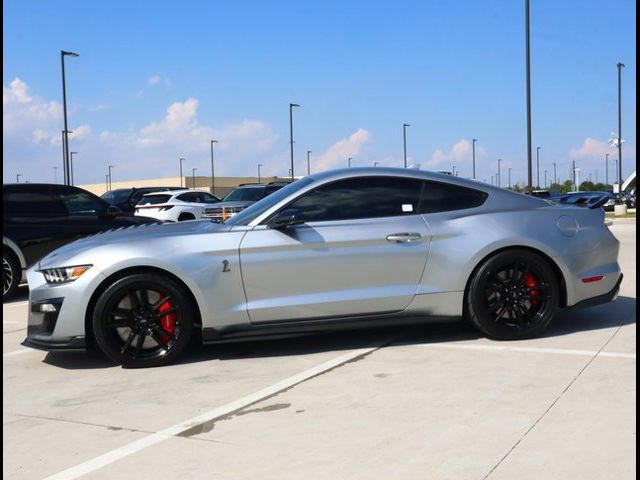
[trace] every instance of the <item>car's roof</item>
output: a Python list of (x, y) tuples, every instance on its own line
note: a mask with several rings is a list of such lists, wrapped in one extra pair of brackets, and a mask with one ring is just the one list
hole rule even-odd
[(173, 196), (180, 195), (184, 193), (194, 192), (197, 193), (205, 193), (209, 194), (211, 193), (205, 190), (195, 189), (181, 189), (177, 190), (163, 191), (164, 190), (149, 192), (143, 196), (164, 195), (169, 195)]

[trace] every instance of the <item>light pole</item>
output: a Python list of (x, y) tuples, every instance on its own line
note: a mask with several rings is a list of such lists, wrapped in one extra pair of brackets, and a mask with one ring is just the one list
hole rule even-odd
[(258, 183), (261, 183), (261, 168), (263, 165), (259, 163), (257, 166), (258, 168)]
[(473, 179), (477, 178), (476, 177), (476, 168), (475, 164), (476, 160), (476, 154), (475, 145), (477, 141), (478, 140), (474, 138), (473, 140), (472, 138), (472, 155), (473, 175)]
[(348, 168), (351, 168), (351, 163), (352, 157), (348, 157)]
[(214, 163), (214, 143), (218, 143), (218, 141), (216, 140), (211, 140), (211, 189), (211, 193), (215, 195), (214, 190), (215, 192), (215, 182)]
[(108, 168), (108, 188), (110, 192), (112, 188), (112, 176), (111, 169), (115, 167), (113, 165), (109, 165)]
[(554, 172), (554, 184), (556, 185), (558, 184), (557, 179), (557, 171), (556, 162), (553, 162)]
[(62, 80), (63, 98), (64, 131), (63, 153), (65, 162), (64, 163), (64, 183), (68, 186), (70, 183), (70, 169), (68, 151), (68, 125), (67, 116), (66, 93), (65, 64), (65, 56), (78, 57), (79, 55), (73, 52), (60, 50), (61, 60)]
[(508, 188), (511, 188), (511, 172), (512, 168), (510, 167), (508, 167)]
[(537, 186), (539, 189), (540, 183), (540, 177), (539, 158), (539, 154), (541, 147), (537, 146), (539, 147), (536, 147), (536, 155), (537, 175)]
[(198, 168), (194, 167), (192, 169), (192, 187), (194, 190), (196, 186), (195, 173), (197, 169)]
[(498, 165), (497, 184), (499, 188), (501, 185), (501, 165), (502, 159), (498, 159)]
[(73, 155), (79, 153), (77, 152), (72, 152), (74, 151), (68, 153), (70, 153), (70, 185), (74, 185), (74, 179), (73, 160)]
[(186, 158), (181, 158), (179, 159), (180, 173), (180, 186), (183, 187), (184, 187), (183, 182), (183, 162), (185, 159)]
[(493, 187), (494, 183), (494, 175), (491, 175), (491, 184)]
[(56, 166), (51, 167), (53, 168), (54, 174), (54, 183), (58, 184), (57, 183), (57, 171), (58, 167)]
[(407, 148), (406, 133), (406, 129), (411, 125), (404, 122), (403, 127), (403, 135), (404, 155), (404, 168), (407, 168)]
[(622, 193), (622, 134), (621, 105), (621, 72), (623, 67), (626, 67), (622, 62), (617, 63), (618, 73), (618, 137), (617, 141), (618, 153), (618, 174), (617, 178), (618, 182), (618, 193)]
[(379, 163), (380, 162), (375, 161), (374, 163), (374, 167), (377, 167)]
[(292, 182), (294, 178), (294, 155), (293, 124), (293, 107), (301, 107), (298, 104), (290, 103), (289, 107), (290, 111), (290, 150), (291, 172), (290, 177)]
[(572, 163), (572, 177), (573, 191), (577, 191), (576, 178), (576, 171), (575, 160), (573, 160)]
[(452, 176), (455, 176), (455, 165), (452, 165)]
[(20, 183), (20, 177), (23, 177), (23, 174), (19, 174), (19, 172), (16, 176), (16, 183)]
[(307, 150), (307, 168), (308, 172), (307, 175), (310, 175), (310, 153), (312, 153), (312, 151), (311, 150)]
[(525, 14), (526, 58), (526, 105), (527, 127), (527, 160), (528, 182), (528, 190), (530, 194), (532, 190), (532, 156), (531, 125), (531, 87), (530, 83), (531, 78), (530, 71), (530, 29), (529, 0), (525, 0)]

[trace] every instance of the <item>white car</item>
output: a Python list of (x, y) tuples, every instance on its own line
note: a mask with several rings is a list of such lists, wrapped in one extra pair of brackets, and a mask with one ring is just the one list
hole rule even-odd
[(155, 218), (162, 221), (172, 222), (176, 222), (192, 220), (199, 220), (205, 218), (206, 209), (213, 204), (220, 202), (220, 199), (206, 191), (200, 190), (185, 189), (180, 190), (155, 192), (144, 195), (135, 208), (135, 215)]

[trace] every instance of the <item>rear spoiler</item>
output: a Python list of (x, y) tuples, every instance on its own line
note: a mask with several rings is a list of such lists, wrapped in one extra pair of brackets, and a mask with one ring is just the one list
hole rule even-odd
[(586, 195), (582, 196), (574, 193), (574, 194), (555, 197), (548, 199), (554, 202), (562, 204), (568, 204), (582, 206), (592, 209), (601, 208), (610, 200), (611, 196), (608, 194), (604, 193), (598, 196)]

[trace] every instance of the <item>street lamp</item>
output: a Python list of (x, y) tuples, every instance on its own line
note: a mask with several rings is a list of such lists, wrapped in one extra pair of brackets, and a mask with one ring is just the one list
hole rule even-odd
[(528, 182), (528, 190), (530, 194), (532, 190), (532, 157), (531, 124), (531, 83), (530, 60), (530, 29), (529, 0), (525, 0), (525, 32), (526, 68), (526, 106), (527, 128), (527, 160)]
[(214, 164), (214, 143), (218, 143), (218, 141), (216, 140), (211, 140), (211, 193), (214, 194), (215, 188), (215, 183)]
[(508, 188), (511, 188), (511, 172), (512, 168), (510, 167), (508, 167)]
[(455, 169), (455, 165), (452, 165), (452, 176), (456, 176)]
[(537, 174), (537, 186), (539, 189), (540, 183), (540, 177), (539, 158), (539, 154), (541, 147), (537, 146), (539, 147), (536, 147), (536, 154)]
[(554, 184), (556, 185), (558, 184), (557, 179), (557, 173), (556, 162), (553, 162), (554, 172)]
[(379, 163), (380, 162), (375, 161), (374, 163), (374, 167), (377, 167)]
[(351, 168), (351, 163), (352, 157), (348, 157), (348, 168)]
[(19, 174), (19, 172), (16, 176), (16, 183), (20, 183), (20, 177), (23, 177), (23, 174)]
[(472, 155), (473, 175), (473, 179), (477, 178), (476, 177), (476, 168), (475, 164), (476, 160), (476, 154), (475, 145), (478, 140), (474, 138), (473, 140), (472, 138)]
[(194, 188), (195, 190), (196, 184), (196, 180), (195, 173), (197, 169), (198, 168), (194, 167), (192, 169), (192, 188)]
[(411, 125), (404, 122), (403, 127), (403, 134), (404, 154), (404, 167), (407, 168), (407, 150), (406, 133), (406, 129)]
[(500, 187), (501, 185), (501, 165), (502, 159), (498, 159), (498, 167), (497, 182), (497, 186)]
[(112, 176), (111, 169), (115, 167), (113, 165), (109, 165), (108, 168), (108, 188), (110, 192), (112, 188)]
[(311, 150), (307, 150), (307, 167), (308, 171), (307, 175), (310, 175), (310, 153), (312, 153), (312, 151)]
[(77, 152), (70, 152), (70, 185), (74, 185), (74, 180), (73, 161), (73, 155), (79, 153)]
[(183, 162), (185, 159), (186, 158), (181, 158), (179, 159), (180, 171), (180, 186), (183, 187)]
[(289, 107), (290, 111), (290, 145), (291, 167), (291, 172), (290, 176), (292, 182), (294, 178), (294, 148), (293, 143), (294, 145), (293, 134), (293, 107), (301, 107), (298, 104), (290, 103)]
[(65, 162), (64, 165), (64, 183), (69, 186), (70, 183), (70, 167), (68, 153), (68, 125), (67, 116), (66, 93), (65, 64), (65, 56), (78, 57), (79, 55), (73, 52), (61, 50), (60, 53), (61, 57), (62, 77), (63, 101), (64, 129), (63, 153)]
[(261, 181), (261, 168), (263, 165), (259, 163), (257, 166), (258, 168), (258, 183), (262, 182)]
[[(621, 105), (621, 76), (622, 68), (626, 66), (622, 62), (617, 63), (618, 73), (618, 136), (617, 140), (618, 154), (618, 193), (622, 194), (622, 134)], [(618, 197), (619, 199), (622, 197)]]

